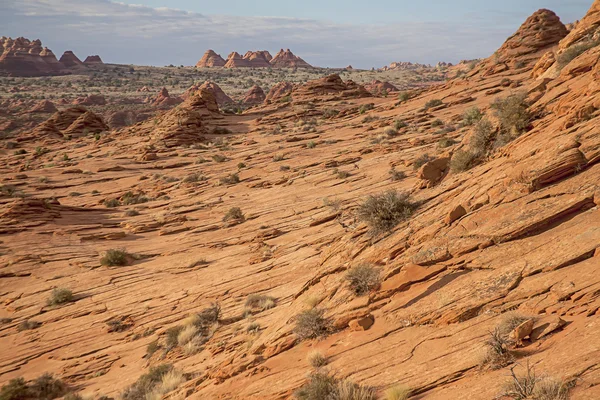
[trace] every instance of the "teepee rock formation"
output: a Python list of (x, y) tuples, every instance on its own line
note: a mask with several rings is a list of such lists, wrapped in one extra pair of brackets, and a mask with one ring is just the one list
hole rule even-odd
[(196, 65), (196, 67), (200, 68), (204, 68), (221, 67), (225, 66), (226, 62), (222, 57), (211, 49), (206, 51), (202, 58), (200, 59)]

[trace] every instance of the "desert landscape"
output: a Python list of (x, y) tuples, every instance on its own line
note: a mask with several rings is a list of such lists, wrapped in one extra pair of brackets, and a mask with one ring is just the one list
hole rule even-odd
[(272, 54), (265, 50), (232, 51), (227, 58), (207, 49), (195, 66), (142, 66), (105, 63), (103, 54), (82, 57), (68, 50), (59, 58), (39, 40), (2, 37), (0, 44), (0, 263), (0, 400), (43, 399), (176, 399), (431, 400), (466, 399), (600, 400), (600, 0), (578, 21), (562, 21), (552, 10), (537, 10), (488, 58), (430, 65), (390, 60), (389, 66), (370, 69), (316, 67), (288, 49)]

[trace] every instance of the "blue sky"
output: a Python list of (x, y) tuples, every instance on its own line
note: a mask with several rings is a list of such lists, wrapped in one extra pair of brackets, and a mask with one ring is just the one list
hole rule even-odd
[(531, 13), (540, 8), (548, 8), (556, 12), (565, 23), (580, 19), (591, 5), (592, 0), (507, 0), (499, 1), (477, 0), (306, 0), (302, 1), (264, 0), (122, 0), (118, 2), (107, 0), (0, 0), (0, 35), (39, 38), (59, 56), (65, 50), (72, 50), (82, 58), (90, 54), (99, 54), (106, 62), (149, 65), (194, 65), (206, 49), (211, 48), (226, 57), (229, 52), (266, 49), (274, 53), (281, 48), (289, 48), (312, 64), (320, 66), (343, 67), (350, 64), (359, 68), (380, 67), (394, 61), (408, 61), (429, 63), (486, 57), (493, 53), (520, 25)]

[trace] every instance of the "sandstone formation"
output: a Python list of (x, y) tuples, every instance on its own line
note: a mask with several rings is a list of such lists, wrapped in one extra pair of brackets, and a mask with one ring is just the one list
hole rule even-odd
[(312, 68), (312, 66), (299, 57), (293, 54), (289, 49), (285, 50), (281, 49), (273, 58), (270, 62), (270, 66), (277, 68)]
[(254, 85), (246, 94), (243, 100), (242, 99), (243, 104), (248, 105), (256, 105), (264, 102), (266, 98), (266, 96), (263, 90), (258, 85)]
[(255, 68), (263, 68), (267, 67), (268, 68), (273, 57), (271, 55), (268, 51), (258, 51), (254, 52), (252, 51), (248, 51), (243, 58), (248, 61), (249, 66)]
[(223, 106), (234, 102), (215, 82), (207, 81), (200, 85), (195, 85), (191, 87), (184, 93), (183, 98), (186, 99), (192, 95), (203, 90), (206, 90), (212, 93), (216, 100), (219, 106)]
[(233, 52), (229, 54), (227, 61), (224, 67), (227, 68), (246, 68), (251, 67), (250, 62), (246, 59), (243, 58), (240, 54), (236, 52)]
[(52, 138), (65, 137), (76, 138), (107, 131), (110, 129), (109, 127), (100, 116), (82, 106), (76, 106), (60, 111), (58, 111), (43, 123), (37, 126), (33, 131), (33, 135), (42, 138)]
[(67, 68), (75, 69), (77, 68), (84, 67), (84, 65), (82, 61), (71, 51), (65, 51), (59, 60), (59, 62)]
[(383, 82), (379, 80), (373, 80), (371, 83), (364, 85), (365, 89), (374, 95), (380, 95), (398, 91), (398, 90), (395, 86), (388, 82)]
[(283, 81), (276, 84), (271, 88), (266, 96), (266, 101), (276, 101), (287, 96), (291, 94), (293, 88), (293, 84), (289, 82)]
[(46, 100), (42, 100), (34, 105), (32, 108), (30, 108), (28, 112), (33, 113), (53, 113), (57, 111), (58, 111), (55, 105), (50, 101)]
[(21, 37), (15, 39), (4, 37), (0, 37), (0, 73), (12, 76), (33, 76), (54, 75), (59, 74), (64, 71), (65, 66), (57, 61), (53, 53), (48, 48), (43, 48), (40, 40), (31, 41), (25, 38)]
[[(29, 134), (35, 139), (18, 137), (2, 150), (0, 211), (0, 385), (13, 389), (42, 375), (51, 372), (82, 398), (123, 398), (288, 400), (318, 376), (321, 389), (343, 388), (329, 398), (347, 397), (442, 400), (537, 399), (576, 400), (600, 399), (600, 187), (600, 45), (588, 45), (553, 72), (532, 77), (534, 69), (550, 50), (560, 59), (561, 44), (529, 24), (517, 48), (506, 48), (504, 61), (484, 60), (467, 74), (427, 88), (412, 90), (408, 100), (373, 96), (360, 85), (333, 75), (295, 86), (286, 102), (266, 101), (240, 114), (220, 114), (214, 93), (200, 89), (189, 92), (185, 102), (146, 121), (92, 138), (71, 133), (72, 140), (47, 140), (95, 123), (93, 116), (82, 106), (60, 111)], [(559, 34), (560, 28), (550, 13), (542, 9), (530, 19)], [(2, 100), (1, 113), (34, 104)], [(527, 393), (511, 393), (511, 388), (527, 382)], [(56, 300), (67, 288), (73, 295)], [(159, 384), (156, 376), (169, 370)]]
[(196, 65), (196, 67), (200, 68), (204, 68), (221, 67), (225, 66), (226, 62), (220, 55), (216, 53), (212, 50), (207, 50), (206, 52)]
[(100, 65), (104, 64), (102, 60), (99, 55), (89, 55), (91, 56), (87, 56), (83, 63), (87, 65)]
[(183, 100), (179, 97), (175, 96), (171, 97), (167, 89), (163, 87), (159, 93), (151, 102), (154, 107), (161, 108), (170, 108), (178, 104), (182, 103)]
[(78, 98), (74, 100), (72, 104), (76, 105), (89, 106), (100, 106), (105, 105), (108, 103), (103, 95), (89, 95), (87, 96)]

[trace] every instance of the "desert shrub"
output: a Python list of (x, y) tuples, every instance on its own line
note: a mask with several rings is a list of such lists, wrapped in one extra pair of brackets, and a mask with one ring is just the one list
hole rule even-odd
[(404, 400), (408, 399), (409, 396), (411, 391), (407, 387), (399, 385), (397, 385), (385, 391), (385, 400)]
[(245, 217), (240, 207), (231, 207), (227, 212), (223, 218), (223, 222), (232, 221), (243, 222), (245, 221)]
[(492, 369), (499, 369), (504, 367), (514, 360), (509, 349), (509, 342), (501, 333), (497, 327), (494, 331), (490, 332), (490, 335), (485, 343), (487, 350), (481, 364)]
[(106, 266), (126, 266), (128, 263), (128, 258), (129, 254), (123, 249), (109, 249), (103, 255), (100, 260), (101, 265)]
[(570, 385), (566, 384), (563, 382), (550, 377), (546, 377), (541, 379), (536, 383), (533, 396), (534, 400), (568, 400), (568, 396)]
[(416, 170), (418, 169), (433, 159), (430, 155), (426, 153), (416, 158), (413, 164), (413, 169)]
[(22, 378), (16, 378), (11, 380), (0, 389), (0, 400), (19, 400), (30, 399), (30, 391), (24, 379)]
[(456, 141), (450, 138), (443, 138), (438, 141), (438, 147), (441, 148), (446, 148), (451, 146), (455, 144), (456, 142)]
[(179, 344), (178, 337), (181, 332), (184, 328), (183, 326), (173, 326), (175, 327), (168, 328), (165, 332), (166, 340), (165, 344), (166, 344), (167, 349), (173, 349)]
[(147, 400), (147, 395), (151, 393), (157, 385), (161, 382), (163, 377), (173, 369), (172, 365), (168, 364), (164, 364), (149, 368), (149, 372), (141, 376), (137, 381), (127, 388), (125, 390), (121, 395), (121, 400)]
[(40, 322), (31, 320), (24, 320), (17, 326), (17, 330), (20, 331), (31, 330), (36, 329), (42, 325)]
[(403, 91), (398, 94), (398, 99), (400, 102), (404, 102), (410, 100), (411, 98), (411, 96), (409, 92)]
[(50, 297), (47, 301), (47, 304), (50, 306), (62, 304), (67, 303), (73, 301), (73, 296), (72, 291), (66, 288), (55, 288), (51, 293)]
[(136, 210), (128, 210), (125, 212), (125, 216), (130, 217), (137, 216), (141, 214)]
[(470, 141), (470, 146), (474, 153), (479, 154), (484, 154), (491, 145), (494, 138), (495, 133), (494, 128), (491, 122), (487, 119), (483, 117), (475, 126), (473, 135)]
[(360, 220), (367, 223), (374, 234), (390, 231), (399, 223), (409, 218), (416, 208), (416, 204), (410, 201), (408, 193), (400, 193), (394, 190), (391, 190), (381, 194), (369, 196), (365, 202), (361, 204), (358, 210), (358, 216)]
[(394, 168), (393, 168), (389, 170), (390, 179), (393, 181), (399, 181), (406, 178), (406, 176), (405, 172), (401, 171), (398, 171)]
[(512, 136), (517, 136), (524, 132), (527, 128), (531, 117), (528, 110), (528, 106), (526, 102), (526, 93), (520, 93), (511, 95), (503, 99), (497, 99), (491, 106), (494, 111), (496, 116), (500, 122), (502, 130), (506, 133)]
[(350, 289), (358, 296), (364, 295), (373, 290), (378, 288), (380, 284), (380, 272), (375, 268), (369, 265), (364, 264), (355, 266), (348, 270), (346, 276)]
[(118, 318), (110, 320), (105, 324), (107, 324), (108, 330), (109, 333), (116, 332), (123, 332), (132, 327), (131, 323), (124, 322), (124, 321)]
[(316, 147), (316, 143), (314, 141), (310, 141), (306, 144), (306, 148), (311, 149), (312, 149)]
[(463, 113), (463, 124), (466, 126), (470, 126), (476, 123), (482, 119), (484, 115), (484, 114), (479, 108), (475, 107), (472, 107), (468, 109)]
[(60, 380), (55, 378), (50, 374), (46, 373), (36, 379), (29, 385), (29, 389), (35, 399), (54, 399), (62, 396), (65, 394), (66, 388), (65, 384)]
[(599, 45), (600, 44), (600, 40), (590, 40), (568, 47), (565, 51), (557, 56), (557, 64), (560, 69), (562, 69), (573, 60), (588, 50)]
[(104, 205), (108, 208), (113, 208), (117, 207), (121, 205), (121, 202), (117, 199), (108, 199), (104, 201)]
[(214, 128), (212, 132), (214, 134), (230, 134), (233, 132), (227, 128), (218, 126)]
[(324, 316), (324, 310), (317, 308), (312, 308), (312, 309), (304, 311), (296, 316), (296, 325), (294, 329), (294, 332), (301, 340), (317, 338), (326, 335), (329, 330), (329, 321)]
[(141, 193), (138, 193), (134, 194), (133, 192), (127, 191), (121, 198), (121, 200), (122, 204), (127, 205), (132, 205), (145, 203), (149, 201), (149, 199)]
[(150, 343), (149, 343), (146, 349), (146, 352), (149, 357), (153, 355), (160, 347), (157, 340), (154, 341)]
[(220, 178), (220, 183), (223, 184), (236, 184), (240, 182), (240, 179), (238, 174), (236, 173), (232, 173), (228, 175)]
[(307, 360), (312, 367), (315, 368), (319, 368), (325, 366), (328, 362), (327, 357), (323, 355), (320, 351), (316, 350), (314, 350), (309, 353), (307, 357)]
[(246, 307), (259, 308), (263, 310), (274, 308), (276, 304), (276, 299), (270, 296), (256, 294), (252, 294), (247, 297), (245, 304)]
[(450, 167), (453, 172), (457, 173), (466, 171), (472, 168), (475, 164), (477, 157), (475, 154), (469, 151), (459, 150), (454, 153), (450, 162)]
[(247, 326), (246, 331), (248, 333), (258, 333), (260, 330), (260, 324), (253, 322)]
[(337, 178), (342, 179), (346, 179), (351, 176), (351, 173), (347, 171), (337, 170), (339, 169), (334, 169), (333, 172), (333, 174), (337, 176)]
[(444, 124), (444, 123), (440, 118), (436, 119), (431, 123), (431, 127), (436, 127), (443, 126)]
[(375, 121), (380, 119), (380, 117), (376, 115), (370, 115), (363, 118), (362, 123), (367, 123)]
[(216, 163), (221, 163), (226, 161), (229, 159), (225, 156), (220, 154), (216, 154), (212, 156), (213, 161), (218, 162)]
[(365, 104), (360, 106), (359, 111), (360, 114), (363, 114), (370, 110), (374, 109), (374, 104), (372, 103), (368, 103), (370, 104)]
[(389, 138), (393, 138), (393, 137), (397, 136), (398, 133), (396, 129), (392, 127), (386, 127), (383, 132), (383, 134)]
[(237, 164), (237, 168), (240, 169), (242, 169), (246, 167), (246, 164), (242, 162), (241, 162)]
[(401, 120), (395, 120), (394, 123), (394, 129), (398, 130), (397, 131), (403, 128), (409, 127), (408, 126), (408, 125), (405, 121)]
[(339, 380), (323, 372), (315, 372), (309, 376), (308, 382), (298, 390), (295, 394), (296, 399), (301, 400), (376, 400), (376, 389), (360, 385), (347, 380)]
[(530, 319), (530, 318), (520, 314), (512, 312), (504, 314), (497, 328), (498, 328), (499, 333), (505, 337), (508, 337), (513, 330), (526, 321)]
[(277, 155), (273, 156), (273, 161), (275, 162), (279, 162), (285, 160), (285, 156), (283, 155)]
[(84, 400), (84, 398), (80, 395), (76, 393), (69, 393), (62, 399), (65, 400)]
[(431, 108), (437, 107), (443, 104), (443, 101), (440, 99), (434, 99), (427, 101), (424, 107), (426, 111), (427, 110)]
[(194, 173), (187, 175), (183, 180), (184, 183), (196, 183), (207, 180), (206, 179), (206, 177), (199, 173)]
[(514, 372), (514, 366), (511, 370), (511, 379), (505, 383), (503, 395), (516, 400), (521, 400), (532, 399), (536, 384), (538, 380), (533, 369), (528, 362), (525, 375), (521, 376), (517, 376)]

